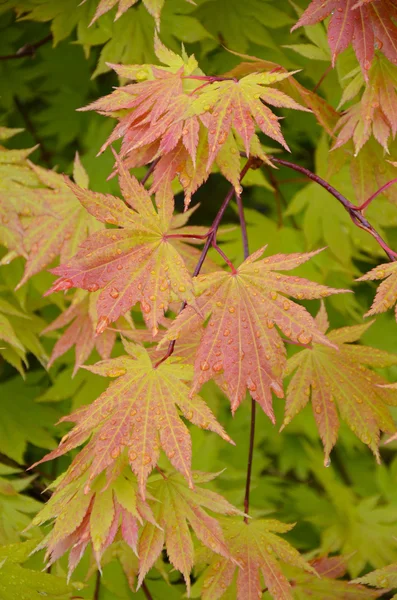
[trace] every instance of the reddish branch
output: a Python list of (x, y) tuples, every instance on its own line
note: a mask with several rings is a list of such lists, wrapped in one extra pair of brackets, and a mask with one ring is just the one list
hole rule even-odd
[[(299, 165), (285, 160), (274, 157), (270, 157), (272, 162), (286, 167), (303, 174), (307, 177), (320, 185), (339, 201), (348, 213), (354, 224), (368, 233), (373, 237), (382, 248), (391, 262), (397, 260), (397, 253), (392, 250), (386, 243), (380, 235), (364, 216), (362, 212), (363, 208), (352, 203), (330, 184), (319, 176)], [(364, 204), (364, 208), (379, 194), (392, 184), (392, 181), (379, 190)]]
[[(256, 401), (251, 397), (251, 415), (250, 430), (249, 445), (247, 467), (245, 492), (244, 501), (244, 512), (248, 515), (244, 517), (244, 521), (248, 523), (249, 504), (250, 496), (250, 490), (252, 471), (253, 457), (255, 433), (256, 415)], [(242, 200), (240, 195), (236, 194), (236, 198), (238, 209), (244, 254), (245, 260), (249, 255), (249, 248), (247, 228)]]
[(143, 186), (146, 183), (150, 176), (153, 172), (156, 166), (160, 159), (159, 157), (152, 162), (143, 178), (142, 178), (140, 182)]
[(40, 47), (51, 41), (53, 38), (52, 34), (50, 34), (45, 37), (39, 41), (32, 44), (28, 43), (23, 46), (17, 50), (16, 54), (6, 55), (0, 56), (0, 60), (7, 60), (18, 59), (26, 57), (30, 57), (34, 58), (36, 54), (36, 50)]
[(152, 600), (152, 596), (145, 582), (146, 581), (143, 581), (141, 586), (145, 596), (147, 600)]

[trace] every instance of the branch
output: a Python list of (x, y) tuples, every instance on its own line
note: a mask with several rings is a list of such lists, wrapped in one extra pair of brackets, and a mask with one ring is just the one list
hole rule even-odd
[(101, 575), (100, 571), (97, 571), (95, 583), (95, 586), (93, 600), (99, 600), (100, 591), (101, 581)]
[(40, 47), (44, 45), (53, 39), (52, 33), (37, 42), (32, 44), (28, 43), (23, 46), (17, 50), (16, 54), (6, 55), (0, 56), (0, 60), (7, 60), (18, 59), (26, 57), (30, 57), (34, 58), (36, 54), (36, 50)]
[(146, 581), (143, 581), (141, 587), (147, 600), (153, 600), (150, 592), (145, 582)]
[[(210, 228), (203, 248), (200, 257), (192, 275), (192, 277), (196, 277), (200, 272), (203, 264), (210, 248), (216, 241), (216, 234), (225, 212), (235, 192), (234, 187), (232, 187), (229, 191), (224, 200)], [(171, 356), (174, 351), (176, 340), (172, 340), (169, 345), (166, 354), (153, 366), (156, 368)], [(241, 171), (239, 180), (241, 181), (251, 167), (255, 160), (250, 157)], [(182, 305), (180, 312), (186, 307), (185, 301)]]
[(326, 181), (317, 175), (305, 168), (285, 160), (271, 156), (270, 158), (272, 162), (286, 167), (303, 174), (308, 178), (320, 185), (339, 201), (348, 213), (354, 224), (368, 233), (373, 237), (382, 248), (388, 257), (390, 261), (397, 261), (397, 253), (392, 250), (386, 243), (380, 235), (365, 217), (362, 213), (362, 209), (352, 203)]
[(153, 172), (156, 166), (160, 159), (159, 157), (152, 162), (143, 178), (140, 180), (141, 185), (145, 185), (150, 176)]
[[(244, 511), (246, 515), (244, 518), (245, 523), (248, 523), (249, 504), (250, 494), (250, 488), (252, 472), (253, 457), (255, 433), (256, 415), (256, 401), (251, 397), (251, 415), (250, 430), (249, 445), (247, 466), (245, 491), (244, 502)], [(238, 209), (244, 253), (244, 259), (248, 258), (249, 254), (249, 248), (247, 230), (243, 204), (240, 195), (236, 193), (236, 198)]]

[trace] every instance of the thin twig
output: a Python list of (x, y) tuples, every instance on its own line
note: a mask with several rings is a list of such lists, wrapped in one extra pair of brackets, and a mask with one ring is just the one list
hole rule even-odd
[[(191, 277), (196, 277), (200, 272), (209, 250), (216, 238), (217, 231), (226, 210), (235, 192), (234, 186), (232, 187), (226, 196), (211, 226), (205, 243), (198, 261), (193, 273)], [(169, 344), (166, 354), (153, 366), (156, 368), (171, 356), (174, 351), (176, 340), (172, 340)], [(255, 159), (249, 158), (241, 171), (239, 180), (241, 181), (251, 167)], [(180, 312), (186, 307), (186, 301), (182, 305)]]
[(28, 43), (21, 47), (15, 54), (7, 55), (0, 56), (0, 60), (6, 60), (19, 59), (27, 57), (31, 57), (34, 58), (36, 54), (36, 50), (40, 47), (44, 45), (53, 39), (52, 33), (45, 37), (39, 41), (32, 44)]
[(145, 582), (146, 581), (143, 581), (141, 586), (147, 600), (153, 600), (152, 597), (152, 596)]
[(212, 246), (216, 251), (223, 259), (227, 265), (228, 265), (231, 270), (233, 274), (234, 274), (238, 273), (232, 262), (218, 245), (214, 239), (212, 241)]
[[(255, 433), (256, 415), (256, 402), (251, 396), (251, 413), (250, 430), (249, 445), (247, 466), (244, 505), (244, 511), (246, 515), (244, 518), (245, 523), (248, 523), (249, 504), (250, 496), (250, 490), (252, 471), (253, 457)], [(249, 245), (248, 241), (247, 228), (244, 211), (244, 207), (240, 195), (236, 194), (236, 198), (238, 209), (244, 254), (244, 259), (247, 259), (249, 255)]]
[(246, 480), (245, 492), (244, 503), (244, 511), (246, 515), (244, 518), (245, 523), (248, 523), (249, 506), (250, 494), (250, 490), (252, 470), (253, 459), (254, 443), (255, 434), (256, 414), (256, 402), (251, 396), (251, 412), (250, 431), (249, 446), (247, 467)]
[(329, 65), (319, 80), (315, 86), (312, 91), (315, 93), (321, 85), (329, 73), (332, 69), (333, 68), (332, 65)]
[(395, 178), (388, 182), (382, 186), (367, 199), (364, 203), (357, 207), (358, 210), (362, 211), (366, 209), (373, 200), (397, 182), (397, 178)]
[(95, 585), (93, 600), (99, 600), (100, 593), (101, 579), (101, 575), (99, 571), (97, 571)]
[(152, 162), (143, 178), (140, 180), (141, 185), (145, 185), (150, 176), (153, 172), (160, 159), (159, 157)]
[(320, 185), (339, 201), (346, 210), (355, 225), (370, 234), (382, 248), (388, 257), (390, 261), (397, 261), (397, 253), (392, 250), (386, 243), (380, 235), (364, 216), (361, 211), (360, 208), (353, 204), (331, 185), (319, 176), (301, 166), (282, 159), (274, 157), (270, 157), (273, 162), (286, 167), (303, 174), (308, 178)]
[(278, 220), (278, 228), (281, 228), (283, 225), (283, 220), (281, 202), (282, 202), (286, 205), (285, 199), (281, 192), (277, 181), (274, 175), (271, 167), (266, 166), (266, 171), (269, 177), (272, 186), (274, 190), (274, 196), (276, 201), (276, 205)]
[(249, 248), (248, 239), (247, 226), (245, 218), (243, 203), (240, 195), (236, 193), (235, 195), (238, 209), (242, 239), (243, 249), (245, 260), (249, 255)]

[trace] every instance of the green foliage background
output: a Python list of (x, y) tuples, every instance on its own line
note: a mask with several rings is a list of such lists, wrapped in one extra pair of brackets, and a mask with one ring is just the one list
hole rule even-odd
[[(34, 44), (52, 33), (52, 40), (38, 48), (32, 57), (0, 59), (0, 125), (25, 130), (6, 142), (8, 148), (25, 148), (39, 145), (30, 158), (38, 164), (71, 174), (74, 153), (78, 150), (94, 190), (118, 194), (116, 179), (107, 180), (114, 162), (109, 150), (97, 159), (96, 154), (112, 130), (113, 122), (92, 112), (76, 112), (77, 108), (109, 93), (120, 81), (106, 63), (156, 63), (153, 47), (154, 21), (140, 2), (114, 23), (115, 8), (89, 27), (97, 2), (89, 0), (80, 7), (79, 0), (8, 0), (0, 4), (0, 57), (10, 56), (27, 43)], [(322, 449), (309, 406), (281, 434), (259, 410), (256, 436), (251, 504), (253, 517), (267, 515), (297, 524), (288, 537), (298, 549), (309, 556), (315, 551), (347, 554), (351, 577), (397, 561), (397, 470), (396, 443), (381, 449), (383, 464), (378, 467), (368, 449), (343, 426), (329, 469), (323, 469)], [(39, 337), (41, 329), (58, 314), (64, 300), (42, 297), (53, 276), (41, 272), (15, 293), (14, 289), (22, 274), (23, 258), (0, 266), (0, 301), (10, 302), (31, 318), (9, 316), (27, 352), (27, 356), (0, 361), (0, 544), (11, 544), (44, 534), (36, 529), (24, 530), (46, 496), (40, 492), (69, 464), (65, 457), (43, 467), (41, 472), (28, 475), (24, 469), (54, 446), (67, 429), (53, 425), (61, 416), (97, 397), (107, 383), (82, 369), (72, 380), (73, 354), (71, 350), (48, 372), (44, 367), (56, 337)], [(271, 252), (299, 252), (327, 244), (330, 250), (301, 271), (305, 276), (334, 287), (354, 287), (355, 295), (335, 297), (327, 303), (333, 327), (360, 322), (374, 295), (374, 286), (353, 284), (355, 276), (377, 264), (383, 254), (366, 234), (355, 229), (341, 207), (319, 187), (281, 169), (266, 178), (257, 171), (249, 176), (245, 195), (251, 252), (267, 242)], [(323, 25), (289, 34), (297, 15), (293, 3), (264, 0), (198, 0), (195, 6), (181, 0), (166, 0), (161, 19), (161, 40), (177, 53), (183, 43), (207, 74), (224, 73), (240, 61), (225, 48), (280, 63), (288, 69), (303, 69), (298, 79), (312, 90), (326, 69), (329, 53)], [(248, 447), (250, 415), (247, 401), (232, 419), (228, 406), (215, 386), (208, 384), (204, 394), (237, 446), (233, 447), (199, 429), (193, 429), (193, 467), (213, 472), (227, 470), (212, 484), (236, 505), (242, 506)], [(295, 162), (324, 175), (327, 169), (328, 142), (311, 114), (288, 115), (282, 126)], [(50, 597), (93, 597), (96, 577), (88, 556), (83, 559), (72, 581), (86, 581), (86, 587), (71, 593), (65, 582), (39, 582), (42, 557), (39, 553), (24, 564), (36, 570), (36, 574), (15, 575), (22, 582), (48, 590)], [(133, 596), (115, 551), (106, 558), (101, 585), (100, 600), (144, 598), (142, 590)], [(209, 225), (228, 186), (220, 176), (214, 174), (193, 199), (202, 203), (194, 222)], [(153, 598), (181, 598), (185, 590), (181, 580), (166, 561), (146, 579)], [(395, 353), (397, 349), (394, 318), (390, 313), (379, 316), (363, 337), (363, 342)], [(349, 50), (321, 84), (320, 93), (335, 107), (340, 100), (343, 72), (354, 59)], [(381, 203), (368, 214), (380, 226), (392, 247), (397, 248), (397, 211)], [(231, 259), (242, 261), (242, 248), (237, 230), (223, 233), (224, 249)], [(330, 181), (351, 200), (356, 201), (347, 167)], [(0, 567), (0, 598), (37, 598), (19, 590), (3, 591)], [(64, 558), (52, 568), (52, 574), (65, 577), (66, 565)], [(33, 543), (19, 547), (20, 563), (27, 559)], [(272, 178), (281, 182), (282, 199), (273, 192)], [(387, 369), (389, 380), (397, 379), (397, 367)], [(280, 425), (284, 403), (277, 401), (276, 408)], [(236, 222), (236, 214), (229, 208), (228, 221)], [(319, 303), (313, 302), (307, 306), (315, 314)], [(180, 210), (184, 202), (180, 193), (176, 203)], [(295, 45), (306, 44), (297, 53)], [(6, 555), (15, 556), (15, 548)], [(144, 169), (135, 172), (142, 177)]]

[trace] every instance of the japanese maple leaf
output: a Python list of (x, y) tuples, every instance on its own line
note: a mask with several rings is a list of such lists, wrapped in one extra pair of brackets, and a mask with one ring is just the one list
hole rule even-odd
[[(361, 441), (369, 446), (378, 460), (380, 460), (378, 447), (380, 431), (395, 432), (395, 426), (387, 405), (397, 405), (397, 394), (391, 390), (380, 387), (385, 381), (381, 376), (364, 366), (383, 367), (397, 364), (397, 356), (381, 350), (350, 343), (356, 342), (371, 324), (346, 327), (332, 331), (326, 336), (334, 345), (327, 347), (316, 343), (310, 348), (296, 354), (288, 360), (285, 375), (289, 375), (296, 371), (288, 387), (283, 428), (309, 402), (310, 393), (315, 420), (324, 446), (325, 464), (329, 465), (329, 455), (336, 442), (339, 428), (339, 414)], [(325, 309), (323, 305), (316, 318), (317, 326), (324, 335), (329, 326)]]
[(123, 164), (118, 161), (120, 184), (126, 203), (119, 198), (86, 190), (71, 183), (69, 185), (86, 210), (99, 220), (120, 227), (100, 231), (91, 236), (83, 243), (75, 256), (51, 272), (61, 276), (47, 293), (77, 287), (93, 292), (103, 288), (98, 298), (97, 306), (98, 318), (97, 333), (101, 333), (105, 328), (139, 302), (146, 322), (154, 336), (173, 295), (183, 301), (194, 302), (191, 278), (184, 261), (177, 249), (181, 244), (181, 239), (175, 243), (174, 236), (183, 235), (185, 228), (173, 227), (174, 198), (157, 195), (158, 209), (154, 207), (150, 195), (127, 170)]
[[(378, 287), (372, 306), (365, 316), (369, 316), (387, 311), (394, 306), (397, 300), (397, 261), (380, 265), (359, 278), (358, 281), (366, 281), (370, 280), (374, 281), (379, 280), (384, 280)], [(395, 308), (395, 315), (397, 321), (397, 305)]]
[(333, 66), (337, 56), (352, 44), (365, 77), (374, 57), (376, 46), (392, 63), (397, 64), (397, 28), (394, 21), (397, 17), (397, 5), (395, 0), (375, 0), (371, 2), (357, 2), (357, 0), (313, 0), (292, 29), (302, 26), (316, 24), (331, 15), (328, 27), (328, 39), (332, 54)]
[(162, 342), (183, 337), (203, 327), (203, 316), (209, 317), (196, 354), (193, 391), (214, 377), (231, 401), (232, 411), (236, 410), (244, 397), (247, 389), (274, 423), (271, 390), (283, 398), (282, 373), (285, 362), (285, 349), (275, 325), (291, 340), (304, 344), (315, 342), (332, 346), (305, 308), (286, 298), (285, 294), (301, 299), (319, 298), (346, 291), (333, 289), (298, 277), (283, 275), (274, 272), (294, 269), (318, 253), (275, 255), (259, 260), (264, 252), (264, 247), (253, 254), (233, 273), (223, 271), (200, 276), (194, 279), (199, 313), (195, 307), (187, 307), (180, 314), (167, 332)]
[(152, 193), (161, 189), (171, 195), (171, 183), (177, 175), (185, 193), (185, 203), (187, 207), (193, 193), (207, 178), (215, 161), (223, 175), (240, 191), (240, 150), (269, 162), (255, 132), (257, 128), (287, 148), (277, 117), (265, 104), (308, 111), (283, 92), (269, 86), (291, 76), (286, 72), (275, 72), (250, 74), (240, 80), (228, 78), (224, 81), (207, 79), (198, 68), (193, 56), (184, 61), (162, 45), (156, 36), (155, 50), (160, 61), (168, 66), (162, 68), (146, 65), (139, 69), (114, 65), (115, 70), (124, 76), (145, 79), (115, 90), (111, 95), (93, 103), (83, 110), (94, 109), (101, 113), (119, 117), (119, 123), (101, 150), (117, 139), (123, 137), (121, 155), (129, 168), (141, 166), (154, 161)]
[(395, 90), (397, 85), (397, 68), (381, 57), (377, 57), (373, 64), (369, 73), (369, 81), (359, 102), (350, 107), (340, 119), (336, 127), (338, 133), (334, 148), (335, 149), (343, 145), (352, 138), (355, 148), (356, 156), (372, 134), (387, 152), (389, 139), (394, 138), (397, 132), (397, 95)]
[[(367, 574), (354, 580), (353, 584), (354, 583), (359, 583), (368, 585), (385, 590), (397, 587), (397, 564), (392, 564), (385, 567), (378, 569)], [(381, 593), (378, 592), (378, 596), (383, 594)], [(394, 599), (397, 596), (393, 596)]]
[(226, 542), (230, 552), (236, 563), (222, 557), (215, 557), (212, 563), (205, 572), (202, 583), (202, 600), (217, 600), (222, 597), (226, 590), (232, 584), (236, 570), (238, 569), (237, 580), (237, 600), (256, 600), (262, 597), (263, 591), (262, 577), (265, 586), (273, 598), (285, 600), (294, 600), (293, 590), (278, 561), (285, 563), (315, 574), (314, 568), (300, 556), (299, 552), (277, 534), (289, 532), (294, 525), (285, 524), (275, 520), (259, 520), (246, 523), (240, 519), (225, 523), (225, 534)]
[(198, 396), (189, 397), (190, 388), (185, 382), (191, 380), (192, 370), (187, 364), (180, 364), (177, 358), (171, 357), (156, 367), (152, 362), (146, 350), (129, 342), (123, 342), (128, 354), (114, 359), (105, 360), (85, 368), (99, 375), (117, 378), (93, 404), (82, 408), (60, 420), (76, 422), (76, 426), (64, 438), (57, 449), (46, 456), (43, 460), (47, 461), (64, 454), (89, 439), (88, 443), (73, 462), (75, 473), (81, 469), (88, 472), (90, 481), (111, 465), (122, 453), (126, 453), (133, 472), (137, 475), (140, 492), (144, 498), (147, 477), (156, 465), (162, 448), (175, 468), (193, 485), (191, 470), (191, 439), (187, 428), (180, 417), (180, 413), (188, 420), (202, 428), (217, 432), (224, 440), (231, 441), (203, 400)]
[(379, 597), (380, 593), (355, 583), (339, 579), (346, 575), (347, 568), (346, 561), (343, 556), (323, 556), (312, 560), (309, 563), (320, 577), (316, 576), (311, 573), (306, 573), (293, 567), (288, 567), (285, 571), (291, 583), (294, 600), (304, 600), (309, 596), (313, 598), (321, 598), (321, 600), (369, 600)]
[[(44, 212), (51, 213), (51, 209), (38, 200), (32, 189), (39, 186), (40, 182), (30, 167), (27, 158), (35, 148), (18, 150), (10, 150), (0, 146), (0, 243), (17, 254), (28, 257), (24, 245), (24, 229), (19, 217), (32, 215), (36, 216)], [(0, 140), (11, 137), (20, 130), (8, 130), (1, 135)]]
[[(42, 187), (32, 190), (37, 204), (43, 203), (51, 208), (51, 214), (44, 214), (27, 221), (24, 233), (24, 242), (28, 255), (23, 276), (18, 286), (22, 286), (28, 279), (45, 268), (59, 255), (61, 262), (68, 261), (75, 253), (77, 249), (87, 236), (100, 228), (98, 223), (80, 204), (71, 190), (66, 179), (61, 175), (53, 171), (42, 168), (30, 163), (30, 167), (37, 177)], [(87, 177), (81, 166), (78, 156), (76, 156), (74, 174), (81, 185), (87, 185)]]
[[(119, 18), (131, 7), (137, 4), (139, 0), (100, 0), (93, 18), (91, 24), (95, 22), (99, 17), (111, 10), (114, 6), (118, 5), (118, 9), (115, 17), (115, 21)], [(143, 3), (148, 12), (152, 15), (155, 20), (157, 29), (160, 27), (160, 19), (161, 11), (166, 0), (143, 0)]]
[(100, 334), (96, 336), (96, 299), (94, 294), (89, 296), (85, 293), (77, 292), (71, 304), (65, 311), (43, 330), (42, 335), (64, 327), (69, 326), (55, 344), (47, 367), (51, 367), (55, 360), (65, 353), (75, 345), (75, 363), (73, 371), (73, 376), (89, 357), (95, 347), (103, 360), (109, 358), (116, 339), (116, 332), (107, 329)]
[[(189, 115), (208, 115), (206, 126), (208, 130), (209, 154), (207, 164), (207, 170), (211, 168), (215, 158), (232, 131), (242, 139), (247, 157), (250, 153), (251, 142), (257, 127), (268, 136), (276, 141), (289, 150), (281, 131), (278, 117), (265, 105), (293, 108), (298, 110), (309, 111), (300, 105), (291, 98), (279, 90), (268, 86), (287, 78), (294, 73), (283, 72), (251, 73), (239, 80), (215, 81), (203, 89), (187, 111)], [(238, 147), (235, 141), (234, 146)]]
[(87, 474), (72, 481), (56, 490), (47, 503), (33, 520), (32, 525), (40, 525), (54, 519), (54, 526), (36, 549), (45, 548), (47, 565), (51, 565), (69, 550), (69, 578), (81, 559), (87, 547), (91, 544), (99, 569), (103, 553), (113, 542), (117, 534), (137, 553), (139, 527), (145, 522), (151, 522), (155, 528), (156, 523), (150, 506), (142, 499), (138, 493), (136, 480), (131, 471), (120, 463), (117, 475), (108, 482), (104, 476), (98, 476), (89, 489), (87, 489)]
[(150, 521), (145, 524), (140, 537), (138, 551), (140, 565), (138, 585), (142, 583), (146, 574), (152, 567), (162, 551), (164, 544), (171, 564), (182, 573), (186, 583), (188, 596), (190, 592), (190, 573), (194, 564), (194, 547), (189, 525), (201, 543), (208, 547), (214, 552), (230, 559), (230, 553), (225, 541), (222, 529), (216, 518), (207, 514), (206, 509), (214, 513), (243, 516), (243, 514), (220, 495), (196, 484), (207, 483), (217, 475), (198, 472), (193, 473), (195, 485), (193, 490), (189, 488), (180, 474), (174, 472), (168, 475), (157, 475), (151, 478), (148, 488), (156, 502), (152, 504), (154, 516), (160, 528)]

